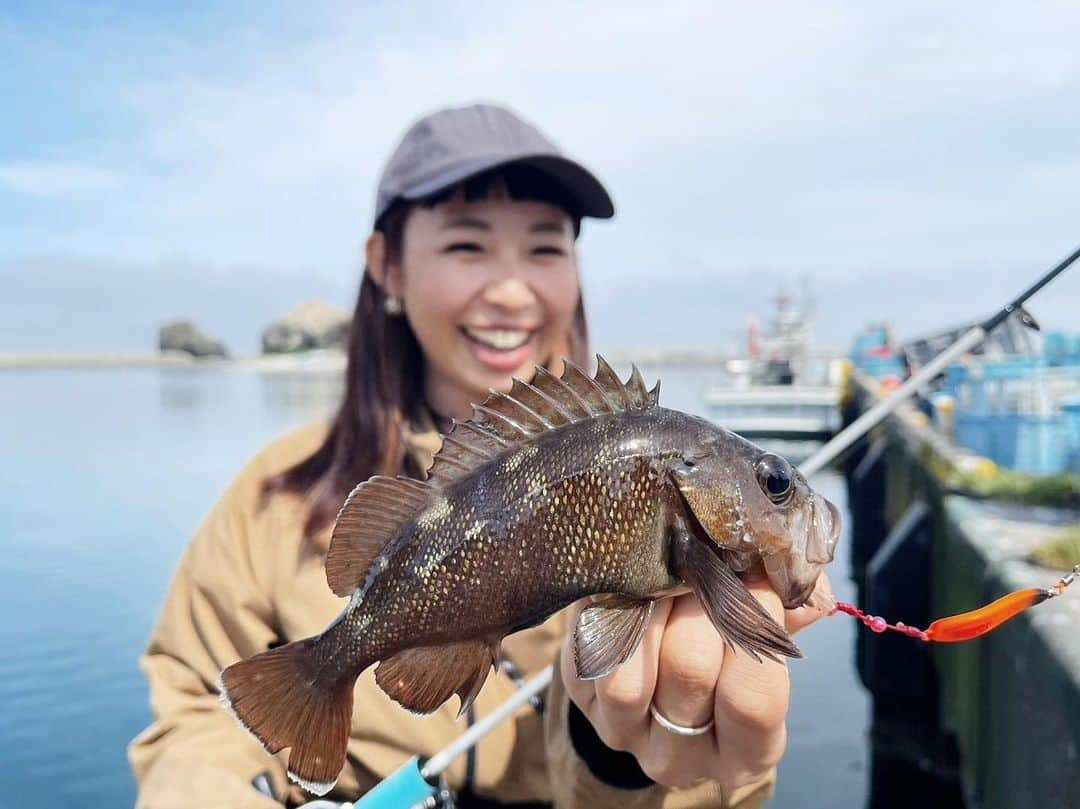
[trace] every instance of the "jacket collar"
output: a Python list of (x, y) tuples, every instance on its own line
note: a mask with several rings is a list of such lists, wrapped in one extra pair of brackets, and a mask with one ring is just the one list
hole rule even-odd
[(404, 426), (403, 437), (410, 453), (416, 461), (418, 466), (425, 471), (431, 466), (434, 456), (442, 446), (442, 436), (436, 427), (434, 418), (426, 406), (421, 405), (413, 415), (412, 419)]

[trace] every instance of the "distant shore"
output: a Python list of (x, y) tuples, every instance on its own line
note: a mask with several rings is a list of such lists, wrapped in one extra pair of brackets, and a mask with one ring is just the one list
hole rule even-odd
[(256, 370), (275, 371), (336, 370), (345, 366), (345, 355), (338, 351), (320, 350), (291, 354), (239, 356), (227, 358), (197, 358), (185, 352), (173, 351), (139, 354), (135, 353), (107, 352), (82, 353), (50, 352), (0, 353), (0, 370), (33, 369), (89, 369), (157, 367), (209, 368), (248, 368)]
[[(237, 367), (272, 372), (338, 370), (345, 366), (345, 355), (337, 350), (325, 349), (297, 353), (241, 356), (226, 358), (197, 358), (185, 352), (135, 353), (111, 352), (0, 352), (0, 370), (33, 369), (172, 367), (207, 368)], [(610, 350), (601, 352), (605, 359), (614, 365), (627, 365), (631, 363), (643, 365), (690, 366), (719, 366), (736, 357), (724, 353), (686, 350)]]

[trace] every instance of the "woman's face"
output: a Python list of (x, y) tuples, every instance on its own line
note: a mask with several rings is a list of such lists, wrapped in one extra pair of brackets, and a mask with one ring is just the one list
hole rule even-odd
[(387, 267), (386, 290), (403, 298), (405, 313), (426, 358), (426, 391), (430, 404), (440, 413), (461, 418), (470, 416), (470, 403), (482, 401), (490, 388), (509, 390), (513, 377), (532, 379), (534, 365), (548, 362), (554, 350), (565, 351), (565, 339), (580, 296), (572, 219), (561, 209), (547, 203), (512, 200), (497, 190), (481, 201), (468, 202), (459, 197), (430, 208), (416, 206), (406, 221), (400, 262)]

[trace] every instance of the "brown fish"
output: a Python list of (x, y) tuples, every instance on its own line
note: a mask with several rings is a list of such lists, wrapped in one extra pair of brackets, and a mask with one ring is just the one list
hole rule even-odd
[(347, 608), (322, 634), (268, 651), (226, 668), (219, 681), (222, 701), (272, 754), (289, 747), (289, 776), (312, 792), (323, 794), (333, 786), (343, 766), (351, 722), (353, 689), (358, 674), (377, 662), (376, 681), (387, 694), (411, 711), (429, 713), (457, 693), (464, 713), (499, 659), (502, 637), (536, 624), (583, 596), (600, 595), (580, 616), (574, 630), (575, 664), (581, 678), (600, 678), (628, 659), (638, 646), (656, 598), (691, 589), (726, 642), (756, 657), (801, 656), (795, 644), (745, 587), (735, 573), (761, 563), (786, 607), (803, 605), (833, 552), (839, 528), (839, 513), (784, 460), (702, 419), (658, 406), (659, 384), (648, 392), (636, 367), (625, 384), (599, 356), (595, 379), (568, 361), (561, 379), (539, 367), (531, 384), (515, 379), (510, 394), (493, 393), (446, 436), (425, 481), (376, 476), (354, 488), (338, 516), (326, 564), (328, 584), (337, 595), (351, 597)]

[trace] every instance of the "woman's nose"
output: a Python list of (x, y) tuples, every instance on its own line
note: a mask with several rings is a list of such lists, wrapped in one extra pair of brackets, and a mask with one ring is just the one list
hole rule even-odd
[(519, 309), (531, 305), (535, 300), (535, 296), (529, 286), (518, 277), (506, 277), (490, 284), (485, 288), (484, 299), (487, 303), (507, 309)]

